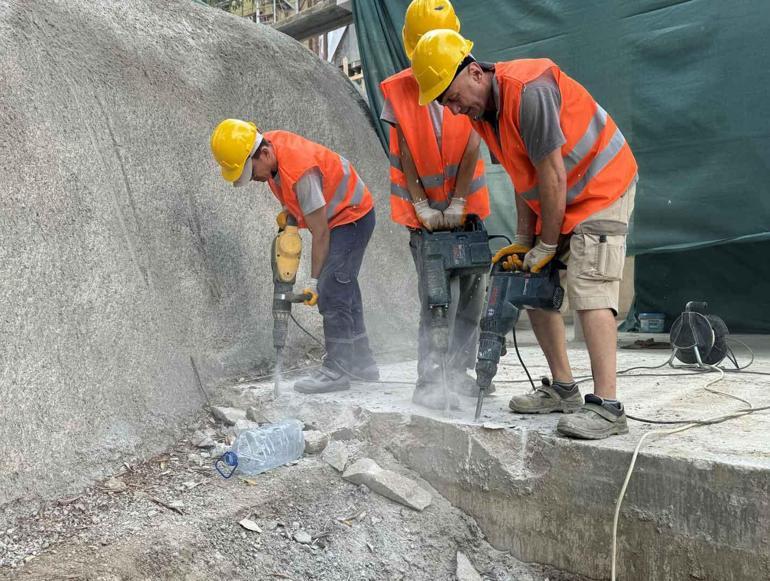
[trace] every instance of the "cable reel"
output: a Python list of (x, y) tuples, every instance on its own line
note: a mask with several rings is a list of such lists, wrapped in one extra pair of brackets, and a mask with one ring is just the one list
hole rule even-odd
[(703, 302), (690, 301), (685, 305), (685, 310), (673, 323), (670, 333), (670, 341), (674, 351), (673, 356), (684, 364), (704, 366), (716, 366), (726, 357), (728, 350), (726, 338), (729, 334), (729, 330), (724, 322), (720, 317), (706, 313), (707, 303)]

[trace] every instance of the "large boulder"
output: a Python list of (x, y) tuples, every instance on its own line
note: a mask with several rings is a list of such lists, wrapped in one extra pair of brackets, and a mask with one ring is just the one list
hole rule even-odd
[[(74, 491), (133, 456), (144, 457), (169, 445), (180, 424), (205, 404), (203, 389), (258, 368), (271, 361), (271, 278), (268, 251), (279, 206), (263, 185), (236, 190), (222, 182), (209, 151), (209, 134), (224, 117), (252, 118), (262, 129), (288, 129), (324, 144), (351, 160), (375, 195), (379, 222), (361, 273), (364, 300), (375, 351), (392, 349), (412, 340), (416, 309), (413, 270), (404, 232), (389, 221), (387, 161), (358, 94), (340, 72), (295, 41), (269, 28), (187, 0), (48, 0), (0, 0), (0, 373), (0, 505), (19, 498), (48, 498)], [(312, 331), (321, 334), (318, 311), (301, 306), (294, 312)], [(292, 329), (289, 340), (299, 354), (309, 345), (301, 333)], [(299, 278), (308, 277), (309, 256), (305, 256)]]

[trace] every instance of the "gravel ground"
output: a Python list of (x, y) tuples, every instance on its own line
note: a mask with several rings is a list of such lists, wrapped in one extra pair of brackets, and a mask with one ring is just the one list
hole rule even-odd
[[(403, 579), (455, 579), (456, 551), (465, 553), (485, 580), (564, 580), (576, 578), (523, 563), (489, 545), (473, 520), (452, 506), (424, 481), (397, 465), (387, 453), (364, 441), (351, 447), (376, 458), (380, 464), (412, 478), (433, 495), (433, 504), (419, 513), (346, 481), (318, 456), (305, 456), (299, 461), (252, 478), (223, 479), (212, 469), (209, 453), (194, 446), (194, 430), (206, 430), (221, 447), (231, 438), (231, 431), (207, 416), (190, 428), (190, 435), (164, 454), (135, 465), (125, 465), (121, 472), (72, 498), (65, 498), (43, 505), (33, 514), (12, 515), (13, 507), (5, 507), (3, 517), (14, 524), (0, 534), (0, 579), (77, 579), (100, 580), (165, 579), (203, 580), (223, 576), (233, 579), (354, 580)], [(238, 523), (249, 519), (259, 530), (249, 530)]]

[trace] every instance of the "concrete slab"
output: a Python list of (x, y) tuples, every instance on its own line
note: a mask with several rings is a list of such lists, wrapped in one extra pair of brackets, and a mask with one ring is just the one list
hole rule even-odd
[[(382, 377), (391, 384), (355, 384), (351, 391), (310, 397), (289, 393), (279, 402), (269, 401), (269, 383), (240, 387), (243, 396), (257, 399), (273, 415), (295, 415), (322, 428), (325, 421), (338, 427), (343, 420), (355, 436), (378, 443), (476, 520), (494, 545), (526, 561), (543, 563), (592, 578), (609, 577), (612, 521), (615, 503), (633, 451), (642, 435), (655, 428), (631, 421), (630, 434), (598, 442), (573, 441), (554, 434), (558, 416), (520, 416), (506, 410), (509, 397), (529, 387), (513, 352), (504, 359), (497, 380), (498, 392), (485, 403), (483, 422), (504, 429), (488, 429), (473, 423), (474, 399), (461, 397), (461, 409), (447, 413), (426, 410), (410, 403), (416, 363), (408, 362), (383, 366)], [(625, 498), (619, 521), (618, 574), (620, 579), (770, 579), (770, 412), (756, 414), (666, 437), (650, 437), (641, 452)], [(632, 415), (661, 419), (704, 418), (736, 410), (743, 404), (703, 391), (703, 386), (717, 375), (686, 375), (672, 369), (645, 371), (656, 376), (621, 376), (618, 393)], [(770, 405), (770, 376), (730, 374), (714, 388), (750, 400), (755, 406)], [(668, 351), (618, 351), (619, 368), (661, 365), (668, 357)], [(546, 372), (545, 362), (530, 333), (520, 333), (521, 354), (535, 379)], [(756, 361), (750, 371), (770, 372), (770, 339), (743, 337), (756, 351)], [(570, 347), (569, 354), (576, 375), (588, 375), (590, 367), (583, 346)], [(641, 336), (625, 335), (621, 341), (629, 343)]]

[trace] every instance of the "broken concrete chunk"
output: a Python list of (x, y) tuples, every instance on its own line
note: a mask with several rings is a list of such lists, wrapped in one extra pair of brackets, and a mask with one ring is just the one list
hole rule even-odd
[(304, 531), (299, 531), (294, 534), (294, 540), (299, 543), (308, 545), (312, 543), (312, 537), (308, 532)]
[(261, 424), (272, 423), (265, 416), (260, 408), (253, 406), (247, 407), (246, 416), (247, 419)]
[(255, 422), (245, 419), (239, 419), (234, 423), (233, 430), (236, 435), (243, 431), (251, 429), (259, 429), (259, 424)]
[(458, 551), (456, 557), (457, 561), (456, 574), (458, 581), (483, 581), (482, 578), (476, 570), (466, 555)]
[(213, 448), (216, 444), (212, 437), (202, 431), (196, 431), (191, 438), (191, 442), (193, 446), (204, 449)]
[(239, 522), (240, 526), (248, 530), (253, 532), (262, 533), (262, 530), (257, 523), (250, 519), (244, 519)]
[(345, 444), (339, 441), (330, 441), (322, 453), (321, 458), (329, 464), (339, 472), (344, 472), (350, 458), (350, 454)]
[(315, 430), (309, 430), (303, 432), (305, 444), (305, 454), (317, 454), (321, 452), (326, 448), (328, 441), (328, 435), (322, 432)]
[(211, 409), (212, 415), (218, 420), (228, 425), (234, 425), (239, 419), (246, 420), (246, 411), (238, 408), (213, 406)]
[(355, 439), (355, 434), (351, 428), (347, 427), (341, 427), (334, 431), (331, 435), (331, 439), (339, 441), (340, 440), (346, 441)]
[(410, 479), (390, 470), (385, 470), (378, 466), (372, 459), (366, 458), (357, 461), (345, 470), (343, 478), (355, 484), (365, 485), (373, 491), (420, 512), (432, 503), (431, 494), (422, 488), (415, 482)]

